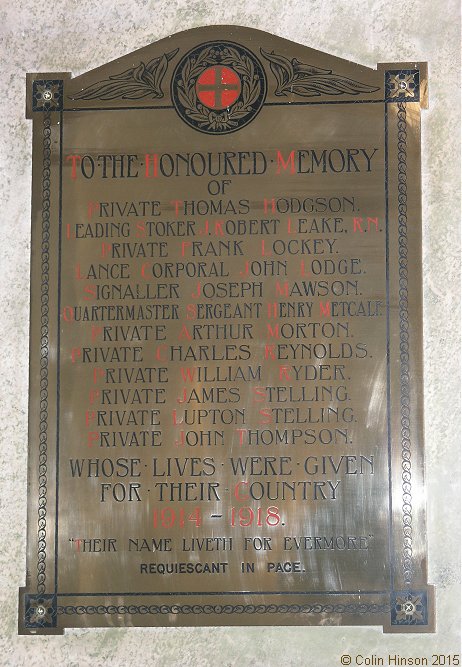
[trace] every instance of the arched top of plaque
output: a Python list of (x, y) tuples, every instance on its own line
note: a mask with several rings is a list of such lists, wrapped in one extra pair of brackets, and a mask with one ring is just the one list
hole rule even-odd
[(239, 131), (251, 124), (265, 107), (279, 105), (329, 104), (348, 101), (361, 102), (419, 102), (423, 108), (427, 103), (427, 75), (425, 63), (396, 63), (382, 64), (375, 70), (307, 47), (262, 31), (238, 26), (207, 26), (186, 31), (163, 39), (74, 78), (68, 73), (28, 74), (30, 90), (27, 101), (27, 116), (31, 117), (33, 113), (98, 109), (120, 109), (161, 108), (172, 109), (184, 122), (187, 127), (202, 133), (218, 135)]

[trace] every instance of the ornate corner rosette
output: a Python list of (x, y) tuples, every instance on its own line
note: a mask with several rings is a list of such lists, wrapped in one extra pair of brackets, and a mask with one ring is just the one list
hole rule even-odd
[(404, 70), (389, 70), (385, 72), (385, 102), (416, 102), (420, 101), (420, 74), (419, 70), (402, 69)]
[(310, 97), (324, 95), (337, 95), (348, 94), (355, 95), (371, 93), (380, 89), (335, 73), (331, 70), (317, 67), (303, 63), (295, 58), (289, 59), (272, 51), (267, 53), (261, 47), (260, 51), (262, 55), (269, 63), (270, 68), (276, 80), (277, 84), (275, 91), (275, 96), (297, 95), (303, 97)]
[(227, 134), (240, 129), (252, 121), (260, 111), (266, 96), (266, 78), (262, 65), (252, 52), (240, 45), (230, 42), (223, 41), (203, 44), (188, 52), (178, 64), (173, 75), (171, 89), (172, 100), (179, 115), (190, 127), (207, 134)]
[(178, 48), (151, 60), (146, 64), (141, 61), (138, 65), (87, 87), (69, 98), (73, 100), (91, 100), (95, 99), (104, 100), (113, 100), (118, 99), (135, 100), (144, 98), (159, 99), (164, 97), (162, 83), (168, 68), (169, 63), (178, 52)]
[(57, 599), (55, 595), (48, 595), (44, 594), (38, 595), (33, 595), (25, 594), (25, 628), (32, 629), (38, 629), (55, 628), (57, 624)]
[(428, 625), (428, 600), (426, 591), (394, 591), (391, 596), (391, 625), (394, 626)]
[(41, 80), (37, 79), (32, 82), (32, 112), (39, 112), (62, 111), (63, 107), (63, 80)]

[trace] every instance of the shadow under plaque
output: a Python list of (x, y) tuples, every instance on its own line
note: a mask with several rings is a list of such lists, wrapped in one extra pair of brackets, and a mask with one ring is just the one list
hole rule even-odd
[(223, 625), (380, 625), (388, 632), (430, 632), (434, 629), (433, 588), (427, 584), (422, 395), (420, 109), (428, 104), (426, 63), (393, 63), (367, 68), (253, 29), (215, 25), (171, 36), (73, 79), (69, 73), (35, 73), (27, 76), (27, 117), (33, 120), (33, 159), (28, 542), (26, 586), (20, 591), (19, 633), (58, 634), (68, 627)]

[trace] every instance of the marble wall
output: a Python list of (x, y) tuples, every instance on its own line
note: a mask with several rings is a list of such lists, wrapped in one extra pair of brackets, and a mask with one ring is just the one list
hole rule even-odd
[[(67, 667), (144, 665), (205, 667), (210, 665), (237, 666), (339, 666), (341, 654), (370, 658), (397, 654), (403, 658), (430, 658), (433, 653), (449, 654), (459, 652), (460, 597), (459, 429), (458, 403), (459, 381), (459, 202), (459, 3), (455, 0), (238, 0), (227, 3), (199, 0), (131, 0), (125, 3), (102, 0), (55, 0), (51, 2), (0, 0), (1, 107), (0, 226), (1, 279), (0, 354), (1, 367), (0, 532), (0, 665), (62, 665)], [(429, 581), (437, 586), (437, 631), (435, 635), (383, 635), (379, 628), (242, 628), (85, 630), (68, 631), (64, 637), (17, 637), (17, 589), (25, 583), (26, 478), (31, 149), (31, 122), (25, 120), (25, 72), (71, 71), (74, 76), (177, 31), (208, 24), (233, 24), (259, 28), (306, 45), (374, 68), (377, 62), (429, 61), (431, 108), (423, 113), (423, 225), (425, 380), (425, 425), (427, 450)]]

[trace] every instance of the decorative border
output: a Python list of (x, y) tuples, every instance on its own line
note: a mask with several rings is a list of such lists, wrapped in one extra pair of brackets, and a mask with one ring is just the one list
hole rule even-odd
[(405, 103), (399, 101), (397, 114), (398, 124), (398, 241), (399, 263), (399, 321), (400, 343), (400, 405), (401, 423), (402, 487), (403, 559), (404, 581), (406, 585), (410, 585), (413, 579), (412, 520), (412, 474), (411, 470), (410, 393), (410, 348), (409, 343), (408, 254), (407, 207), (407, 120)]
[(404, 69), (402, 70), (389, 70), (385, 72), (385, 102), (420, 102), (420, 70)]
[(62, 111), (63, 107), (63, 80), (34, 80), (32, 83), (32, 111), (36, 112), (40, 111), (44, 112), (57, 111)]
[(143, 615), (188, 614), (223, 614), (227, 615), (236, 614), (263, 614), (267, 613), (296, 614), (322, 614), (335, 613), (340, 614), (347, 613), (364, 615), (365, 614), (384, 614), (390, 612), (390, 604), (351, 604), (304, 604), (278, 605), (274, 604), (266, 605), (199, 605), (93, 605), (87, 606), (83, 605), (73, 606), (75, 605), (58, 606), (57, 611), (58, 615), (131, 615), (138, 614)]
[(42, 174), (42, 213), (41, 246), (41, 312), (40, 365), (40, 402), (39, 425), (39, 466), (38, 470), (39, 480), (38, 516), (37, 575), (37, 594), (44, 595), (46, 588), (46, 562), (47, 492), (48, 426), (48, 384), (49, 362), (49, 262), (50, 240), (50, 198), (51, 154), (51, 119), (50, 112), (46, 112), (43, 117), (43, 151)]

